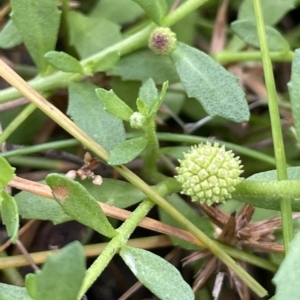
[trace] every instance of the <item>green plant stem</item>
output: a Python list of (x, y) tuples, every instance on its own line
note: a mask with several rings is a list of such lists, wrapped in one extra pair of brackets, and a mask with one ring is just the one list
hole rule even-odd
[[(127, 37), (123, 40), (81, 61), (83, 66), (89, 63), (94, 62), (94, 63), (102, 59), (111, 52), (118, 50), (121, 56), (125, 55), (146, 46), (148, 38), (151, 32), (156, 26), (155, 24), (151, 23), (151, 24), (143, 28), (139, 31)], [(66, 87), (71, 79), (75, 75), (72, 73), (66, 73), (59, 71), (50, 75), (42, 77), (38, 77), (28, 82), (36, 91), (43, 92)], [(180, 20), (206, 2), (208, 0), (189, 0), (182, 4), (178, 8), (165, 18), (164, 22), (165, 26), (171, 26)], [(0, 104), (20, 97), (20, 93), (14, 88), (8, 88), (0, 91)], [(86, 76), (84, 75), (76, 77), (76, 80), (80, 80)]]
[[(30, 85), (38, 91), (45, 91), (51, 89), (55, 89), (62, 88), (66, 87), (73, 74), (66, 73), (58, 71), (50, 75), (43, 77), (38, 77), (29, 81)], [(262, 60), (261, 56), (261, 52), (257, 51), (237, 52), (222, 51), (214, 54), (213, 58), (220, 63), (223, 64), (235, 62), (260, 61)], [(115, 51), (122, 50), (122, 47), (126, 48), (126, 44), (133, 43), (135, 42), (131, 35), (128, 39), (127, 39), (108, 48), (109, 51), (104, 50), (86, 59), (85, 63), (89, 62), (90, 60), (97, 61), (104, 57), (110, 52)], [(4, 103), (17, 98), (21, 95), (16, 89), (12, 88), (7, 88), (0, 91), (0, 103)], [(291, 62), (293, 58), (293, 54), (292, 50), (287, 52), (270, 52), (270, 57), (272, 61), (277, 62)], [(155, 28), (149, 25), (144, 29), (144, 33), (148, 32), (150, 34), (151, 30), (149, 30), (149, 27)], [(144, 37), (144, 43), (141, 47), (146, 44), (146, 37)], [(82, 79), (85, 76), (80, 76), (78, 80)], [(139, 38), (143, 39), (143, 36), (139, 34)], [(140, 48), (136, 45), (136, 50)]]
[(250, 255), (252, 254), (245, 251), (242, 251), (224, 244), (222, 244), (222, 248), (231, 256), (238, 260), (243, 261), (272, 272), (275, 273), (278, 269), (278, 265), (271, 261), (263, 258), (256, 255)]
[[(140, 31), (117, 43), (81, 61), (81, 63), (83, 66), (90, 63), (98, 61), (102, 59), (108, 54), (114, 51), (119, 51), (120, 55), (122, 56), (138, 49), (146, 45), (148, 37), (153, 29), (155, 28), (155, 25), (152, 23)], [(73, 77), (74, 80), (74, 73), (66, 73), (59, 71), (50, 75), (42, 77), (38, 77), (28, 82), (36, 91), (43, 92), (50, 90), (62, 88), (68, 86), (69, 82)], [(12, 88), (7, 88), (7, 89), (0, 91), (0, 104), (16, 98), (20, 97), (20, 93), (16, 89)], [(76, 80), (80, 80), (84, 78), (85, 74), (76, 76)]]
[(35, 66), (20, 64), (15, 64), (14, 67), (15, 71), (20, 75), (23, 77), (27, 78), (31, 78), (37, 76), (38, 72), (38, 70)]
[(22, 111), (22, 112), (18, 114), (18, 115), (5, 129), (0, 136), (0, 144), (7, 140), (7, 139), (23, 122), (35, 111), (36, 107), (33, 103), (31, 103), (25, 107)]
[(93, 263), (86, 272), (84, 280), (78, 295), (78, 299), (81, 299), (85, 293), (99, 276), (114, 256), (119, 250), (122, 246), (126, 244), (130, 236), (136, 227), (139, 222), (144, 218), (154, 205), (154, 203), (148, 199), (144, 199), (125, 222), (117, 229), (118, 235), (111, 240), (103, 250), (101, 254)]
[[(3, 269), (4, 276), (5, 276), (8, 283), (18, 286), (24, 286), (24, 281), (18, 269), (13, 266), (4, 270)], [(9, 257), (5, 251), (1, 251), (3, 252), (0, 252), (0, 259)]]
[[(155, 204), (150, 199), (146, 198), (139, 205), (120, 227), (117, 229), (118, 235), (116, 236), (110, 241), (101, 254), (94, 262), (87, 271), (81, 288), (79, 294), (78, 299), (80, 299), (83, 295), (103, 271), (113, 257), (119, 250), (122, 246), (126, 244), (132, 233), (138, 225), (141, 220), (145, 217)], [(159, 184), (155, 187), (155, 191), (160, 195), (166, 195), (172, 193), (173, 191), (177, 191), (178, 185), (176, 181), (172, 178), (164, 181)]]
[[(260, 3), (260, 0), (253, 0), (254, 9), (255, 13), (257, 28), (260, 45), (265, 79), (268, 96), (268, 105), (269, 107), (274, 147), (278, 180), (287, 180), (287, 172), (285, 154), (284, 146), (281, 127), (279, 111), (278, 107), (275, 83), (273, 73), (272, 65), (269, 52), (262, 11)], [(285, 252), (288, 253), (290, 241), (293, 239), (293, 227), (292, 218), (291, 199), (282, 197), (280, 200), (281, 208), (282, 222), (284, 246), (285, 246)]]
[[(213, 53), (213, 58), (217, 61), (222, 64), (237, 62), (257, 61), (261, 61), (262, 57), (261, 52), (257, 51), (234, 52), (225, 51), (222, 51), (214, 54)], [(275, 62), (291, 62), (293, 58), (294, 54), (291, 50), (286, 52), (270, 52), (269, 55), (271, 60)]]
[(150, 118), (150, 119), (145, 125), (143, 129), (144, 129), (147, 138), (148, 144), (147, 149), (143, 158), (144, 162), (145, 172), (144, 172), (149, 178), (154, 177), (160, 180), (160, 176), (157, 176), (158, 173), (156, 160), (158, 156), (159, 144), (159, 143), (156, 136), (155, 125), (155, 120), (154, 118)]
[(68, 170), (71, 168), (78, 168), (78, 165), (72, 163), (66, 162), (59, 160), (50, 159), (39, 157), (40, 158), (34, 157), (28, 157), (20, 156), (18, 157), (14, 157), (8, 158), (8, 161), (11, 165), (18, 166), (41, 169), (53, 170), (62, 171)]
[(275, 210), (281, 210), (281, 204), (280, 199), (285, 198), (290, 199), (291, 206), (294, 212), (300, 212), (300, 180), (269, 180), (263, 181), (249, 180), (245, 180), (236, 186), (236, 190), (233, 194), (233, 198), (234, 198), (252, 205), (258, 207)]
[(58, 149), (76, 146), (80, 145), (80, 141), (79, 143), (76, 139), (70, 139), (66, 140), (51, 142), (38, 145), (30, 146), (28, 146), (21, 148), (5, 152), (0, 153), (0, 156), (7, 158), (18, 156), (26, 155), (30, 154), (49, 150), (54, 149)]
[[(15, 156), (25, 155), (40, 152), (52, 149), (57, 149), (71, 147), (80, 145), (80, 142), (75, 139), (67, 139), (69, 140), (58, 141), (46, 143), (38, 145), (30, 146), (1, 153), (0, 152), (0, 156), (7, 158)], [(218, 142), (223, 145), (228, 149), (230, 149), (240, 154), (268, 163), (268, 164), (276, 166), (276, 162), (274, 158), (268, 155), (262, 153), (258, 151), (252, 150), (242, 146), (218, 140)], [(209, 139), (206, 137), (202, 137), (182, 134), (164, 133), (156, 133), (158, 140), (183, 143), (196, 144), (201, 142), (205, 142)], [(136, 134), (128, 133), (126, 138), (132, 138), (138, 136)], [(162, 152), (164, 148), (162, 148)]]
[[(258, 151), (252, 150), (242, 146), (227, 142), (218, 140), (215, 141), (223, 145), (228, 149), (230, 149), (238, 153), (270, 164), (271, 165), (275, 166), (276, 162), (274, 158), (268, 155), (262, 153)], [(182, 143), (197, 144), (203, 142), (209, 141), (210, 140), (206, 137), (202, 137), (190, 135), (181, 134), (165, 133), (156, 133), (158, 140), (163, 141), (177, 142)], [(126, 135), (131, 138), (136, 136), (137, 135), (131, 133)]]
[[(267, 291), (260, 285), (240, 266), (213, 241), (208, 237), (199, 229), (179, 212), (167, 201), (135, 174), (130, 170), (121, 164), (120, 166), (115, 166), (115, 169), (130, 182), (139, 189), (154, 202), (167, 212), (171, 216), (181, 224), (197, 238), (203, 242), (211, 252), (215, 255), (226, 265), (248, 286), (257, 294), (261, 297), (267, 295)], [(46, 100), (36, 91), (31, 87), (17, 74), (0, 59), (0, 75), (8, 82), (18, 90), (59, 125), (76, 138), (84, 145), (107, 162), (109, 156), (107, 151), (92, 139), (82, 130), (59, 110)]]

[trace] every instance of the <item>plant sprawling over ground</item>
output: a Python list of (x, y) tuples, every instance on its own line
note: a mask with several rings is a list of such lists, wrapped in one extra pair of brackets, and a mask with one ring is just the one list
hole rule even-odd
[(298, 1), (240, 0), (91, 0), (87, 1), (55, 0), (6, 0), (0, 6), (0, 129), (0, 207), (3, 226), (0, 263), (1, 270), (0, 299), (44, 300), (107, 299), (211, 299), (300, 299), (299, 275), (300, 236), (299, 232), (300, 190), (299, 146), (300, 128), (300, 67)]

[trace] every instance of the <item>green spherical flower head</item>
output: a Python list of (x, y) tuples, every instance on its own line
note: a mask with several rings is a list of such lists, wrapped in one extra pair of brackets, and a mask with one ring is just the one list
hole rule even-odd
[(154, 29), (151, 34), (149, 38), (148, 45), (151, 50), (155, 53), (159, 55), (168, 55), (175, 50), (177, 43), (176, 34), (166, 27), (159, 27), (155, 29)]
[(192, 147), (190, 151), (184, 154), (184, 160), (179, 160), (180, 166), (176, 168), (178, 175), (174, 177), (182, 184), (182, 193), (191, 197), (193, 201), (199, 201), (206, 204), (211, 205), (215, 203), (223, 202), (231, 198), (231, 193), (235, 191), (235, 186), (243, 180), (239, 175), (243, 172), (241, 162), (239, 157), (235, 157), (231, 150), (230, 151), (226, 151), (224, 146), (219, 146), (218, 143), (213, 143), (207, 142), (207, 143)]

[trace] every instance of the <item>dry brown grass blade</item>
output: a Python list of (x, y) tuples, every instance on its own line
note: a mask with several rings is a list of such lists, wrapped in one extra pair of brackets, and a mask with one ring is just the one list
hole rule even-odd
[(250, 223), (255, 210), (253, 206), (247, 204), (243, 206), (243, 207), (239, 212), (237, 216), (236, 227), (236, 231), (239, 238), (247, 239), (253, 236), (252, 227), (249, 226), (249, 222)]
[(5, 5), (0, 9), (0, 21), (9, 13), (11, 9), (11, 5), (9, 3)]
[(20, 99), (16, 99), (16, 100), (5, 103), (1, 103), (0, 106), (0, 112), (3, 111), (9, 110), (17, 107), (22, 106), (29, 103), (29, 101), (25, 98), (18, 98)]
[[(147, 249), (152, 249), (165, 247), (173, 245), (172, 244), (169, 238), (166, 236), (159, 235), (161, 236), (154, 236), (143, 238), (131, 239), (128, 241), (128, 245), (133, 247)], [(16, 255), (12, 256), (4, 257), (0, 258), (0, 269), (4, 269), (12, 267), (19, 267), (28, 265), (28, 259), (23, 255)], [(108, 243), (98, 243), (100, 244), (95, 244), (83, 246), (83, 249), (85, 257), (93, 257), (97, 256), (104, 250)], [(35, 264), (40, 264), (44, 263), (48, 256), (52, 254), (56, 253), (60, 250), (47, 250), (49, 251), (44, 251), (32, 253), (30, 255)]]
[(211, 277), (215, 274), (217, 265), (218, 265), (218, 260), (215, 256), (211, 255), (208, 259), (203, 265), (201, 269), (199, 271), (196, 276), (197, 276), (194, 283), (193, 287), (193, 291), (195, 292), (206, 284)]
[[(162, 222), (146, 217), (140, 222), (138, 226), (158, 232), (173, 236), (178, 238), (200, 246), (205, 246), (189, 232), (166, 224)], [(30, 192), (50, 199), (54, 199), (50, 187), (44, 184), (43, 184), (25, 179), (16, 176), (9, 184), (9, 185), (18, 189)], [(121, 220), (126, 220), (130, 216), (131, 212), (126, 210), (111, 206), (102, 202), (98, 202), (104, 212), (107, 216), (115, 218)]]
[(184, 266), (194, 261), (199, 260), (203, 258), (209, 256), (207, 255), (211, 255), (211, 252), (208, 250), (207, 249), (200, 251), (191, 253), (191, 254), (186, 257), (182, 259), (183, 264), (182, 265)]
[[(250, 300), (250, 295), (248, 287), (235, 275), (236, 274), (229, 269), (228, 270), (228, 271), (232, 288), (234, 285), (239, 295), (240, 299), (245, 300)], [(245, 269), (247, 268), (246, 264), (242, 262), (243, 263), (238, 263)]]
[(228, 219), (219, 237), (218, 236), (218, 240), (226, 244), (233, 246), (235, 245), (237, 241), (236, 236), (236, 217), (235, 219), (236, 213), (232, 213)]
[(220, 228), (223, 229), (225, 224), (230, 216), (229, 214), (221, 210), (217, 207), (213, 206), (209, 206), (205, 204), (201, 204), (199, 201), (197, 204), (201, 209), (209, 218), (212, 222)]
[(209, 53), (212, 54), (223, 50), (225, 45), (226, 39), (227, 20), (227, 16), (228, 0), (223, 0), (218, 10), (218, 11), (213, 32)]
[(242, 209), (238, 212), (237, 217), (237, 222), (240, 222), (239, 219), (243, 220), (249, 223), (251, 220), (254, 213), (255, 209), (254, 207), (248, 204), (247, 204), (242, 207)]
[[(36, 220), (31, 220), (29, 221), (20, 229), (18, 233), (19, 237), (34, 224), (35, 221), (36, 223)], [(0, 252), (4, 251), (7, 247), (9, 247), (12, 243), (11, 239), (10, 239), (5, 242), (5, 243), (0, 246)]]
[(245, 85), (248, 88), (254, 93), (258, 96), (259, 99), (266, 99), (267, 97), (267, 91), (265, 85), (265, 84), (261, 75), (256, 73), (252, 70), (251, 71), (243, 72), (241, 80)]
[(249, 250), (258, 252), (277, 253), (284, 253), (284, 247), (283, 245), (272, 242), (260, 242), (262, 241), (256, 242), (258, 241), (252, 242), (248, 241), (244, 241), (243, 243), (243, 247), (245, 250)]
[[(241, 209), (238, 214), (234, 211), (230, 215), (224, 212), (217, 206), (209, 206), (202, 204), (198, 204), (201, 208), (218, 227), (222, 229), (217, 240), (223, 243), (239, 249), (268, 253), (273, 252), (284, 253), (284, 246), (272, 241), (275, 239), (273, 233), (281, 224), (281, 218), (277, 217), (273, 217), (257, 222), (251, 222), (255, 209), (252, 205), (246, 204)], [(194, 292), (204, 286), (213, 275), (217, 274), (215, 282), (215, 299), (217, 299), (222, 287), (224, 276), (221, 275), (227, 274), (231, 284), (235, 289), (239, 295), (240, 299), (249, 300), (250, 296), (249, 290), (245, 284), (229, 269), (218, 260), (207, 250), (203, 251), (198, 251), (193, 253), (184, 259), (184, 264), (204, 258), (206, 259), (202, 267), (197, 274), (193, 288)], [(245, 269), (247, 265), (243, 262), (237, 261), (237, 263)]]

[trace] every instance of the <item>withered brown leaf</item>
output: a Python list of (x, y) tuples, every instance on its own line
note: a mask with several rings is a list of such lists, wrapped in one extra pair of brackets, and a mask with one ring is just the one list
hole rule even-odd
[[(248, 250), (267, 253), (274, 252), (284, 252), (284, 246), (275, 242), (274, 231), (281, 226), (281, 217), (273, 217), (257, 222), (251, 222), (255, 209), (254, 207), (248, 204), (244, 205), (241, 210), (237, 213), (235, 211), (230, 214), (222, 210), (217, 206), (209, 206), (205, 204), (198, 203), (201, 209), (216, 226), (216, 230), (218, 234), (217, 240), (223, 243), (242, 250)], [(231, 286), (235, 288), (241, 299), (246, 300), (250, 299), (249, 290), (245, 284), (229, 269), (216, 258), (209, 250), (205, 250), (194, 252), (183, 260), (185, 265), (190, 262), (198, 260), (202, 258), (206, 258), (206, 260), (197, 274), (194, 284), (193, 289), (195, 291), (201, 288), (216, 274), (220, 274), (223, 276), (216, 276), (220, 279), (215, 281), (214, 295), (215, 299), (219, 299), (217, 294), (221, 291), (220, 287), (225, 277), (220, 273), (224, 273), (228, 276)], [(246, 263), (237, 261), (243, 268), (246, 268)], [(300, 213), (292, 215), (294, 219), (300, 217)]]

